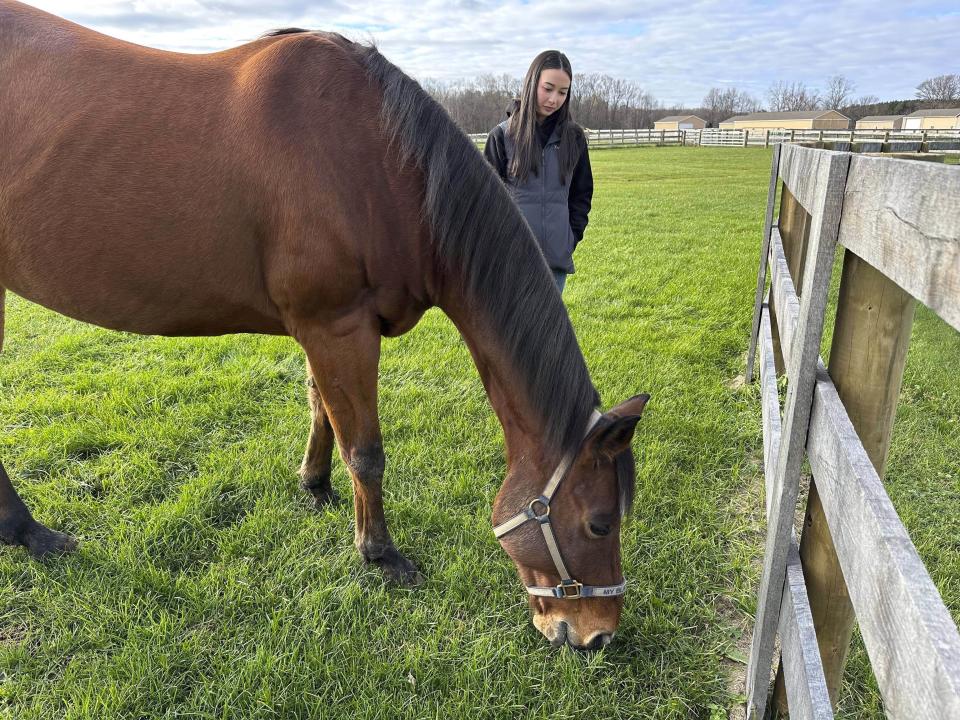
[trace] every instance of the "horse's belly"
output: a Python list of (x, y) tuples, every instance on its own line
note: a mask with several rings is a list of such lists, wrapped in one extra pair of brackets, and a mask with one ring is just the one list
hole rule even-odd
[(207, 301), (184, 302), (167, 296), (151, 296), (119, 292), (115, 289), (103, 288), (101, 292), (76, 292), (76, 287), (42, 288), (22, 288), (11, 282), (9, 289), (24, 298), (69, 317), (105, 328), (148, 335), (186, 336), (217, 335), (246, 332), (273, 334), (287, 334), (284, 325), (275, 314), (267, 313), (256, 307), (233, 304), (228, 305), (212, 297)]
[(211, 263), (201, 254), (169, 247), (159, 251), (147, 245), (137, 252), (112, 252), (108, 243), (98, 243), (95, 251), (85, 252), (79, 243), (58, 242), (50, 238), (37, 238), (29, 245), (30, 253), (9, 247), (0, 249), (0, 285), (31, 301), (75, 319), (112, 329), (145, 334), (174, 335), (214, 335), (240, 332), (285, 333), (283, 324), (259, 283), (257, 275), (249, 269), (237, 269), (229, 259)]

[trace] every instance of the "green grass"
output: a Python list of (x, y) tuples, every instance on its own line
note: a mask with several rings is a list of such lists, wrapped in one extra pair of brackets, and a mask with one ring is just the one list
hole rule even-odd
[[(393, 589), (360, 562), (352, 546), (352, 508), (312, 512), (294, 477), (308, 430), (301, 355), (291, 340), (251, 336), (205, 339), (144, 338), (94, 329), (14, 298), (8, 302), (6, 350), (0, 358), (0, 456), (38, 519), (82, 538), (77, 554), (39, 564), (19, 549), (0, 549), (0, 718), (17, 718), (530, 717), (719, 718), (740, 699), (734, 684), (753, 611), (763, 539), (760, 419), (756, 386), (740, 387), (771, 154), (764, 149), (646, 148), (593, 153), (597, 190), (589, 229), (564, 296), (605, 407), (645, 390), (653, 396), (634, 443), (639, 468), (635, 513), (624, 531), (624, 571), (630, 583), (623, 620), (615, 644), (593, 655), (549, 648), (529, 622), (524, 591), (489, 529), (489, 508), (504, 473), (502, 437), (464, 345), (445, 316), (432, 310), (410, 334), (384, 343), (380, 388), (387, 462), (386, 511), (397, 545), (421, 566), (428, 583), (416, 591)], [(957, 468), (957, 334), (919, 313), (889, 474), (892, 496), (955, 617), (960, 605), (960, 538)], [(880, 705), (862, 652), (855, 646), (842, 718)], [(333, 484), (349, 498), (349, 477), (336, 460)]]

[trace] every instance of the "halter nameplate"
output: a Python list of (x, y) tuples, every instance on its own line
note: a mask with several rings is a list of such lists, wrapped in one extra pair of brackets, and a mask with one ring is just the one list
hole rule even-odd
[[(552, 529), (550, 518), (550, 503), (557, 488), (569, 469), (574, 459), (574, 453), (570, 452), (564, 456), (548, 482), (542, 494), (530, 502), (527, 508), (506, 521), (495, 526), (492, 530), (498, 539), (531, 520), (538, 520), (547, 547), (561, 580), (560, 584), (554, 587), (526, 586), (528, 593), (535, 596), (562, 599), (575, 599), (593, 597), (613, 597), (625, 594), (626, 582), (610, 586), (596, 586), (584, 585), (571, 577), (564, 563)], [(594, 410), (584, 433), (585, 438), (603, 415)]]

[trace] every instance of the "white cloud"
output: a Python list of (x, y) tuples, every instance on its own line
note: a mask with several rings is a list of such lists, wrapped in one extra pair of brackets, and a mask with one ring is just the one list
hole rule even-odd
[(91, 0), (80, 4), (63, 0), (36, 0), (32, 4), (103, 32), (145, 45), (186, 52), (209, 52), (247, 42), (269, 29), (293, 25), (338, 31), (357, 40), (373, 39), (390, 59), (415, 77), (447, 80), (505, 73), (520, 77), (535, 53), (547, 48), (562, 49), (571, 59), (575, 72), (601, 72), (634, 81), (663, 101), (697, 104), (711, 86), (734, 85), (761, 98), (774, 80), (802, 81), (815, 88), (833, 74), (844, 74), (857, 85), (857, 94), (873, 94), (885, 99), (910, 98), (917, 83), (933, 75), (960, 71), (955, 48), (960, 32), (960, 11), (953, 0), (923, 0), (906, 4), (889, 0), (814, 0), (805, 3), (783, 0), (695, 0), (683, 3), (618, 0), (489, 0), (372, 2), (281, 0), (266, 3), (250, 0)]

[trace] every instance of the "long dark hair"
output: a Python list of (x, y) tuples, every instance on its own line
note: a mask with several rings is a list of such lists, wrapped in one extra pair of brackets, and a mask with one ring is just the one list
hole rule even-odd
[(555, 111), (557, 127), (560, 134), (560, 166), (561, 182), (565, 185), (580, 156), (583, 138), (582, 131), (569, 114), (573, 93), (573, 74), (571, 64), (565, 54), (555, 50), (547, 50), (535, 56), (524, 78), (518, 109), (511, 114), (507, 128), (514, 143), (514, 154), (509, 170), (510, 174), (522, 182), (532, 173), (538, 175), (540, 167), (539, 143), (537, 137), (537, 95), (541, 72), (546, 69), (563, 70), (571, 79), (571, 87), (562, 106)]

